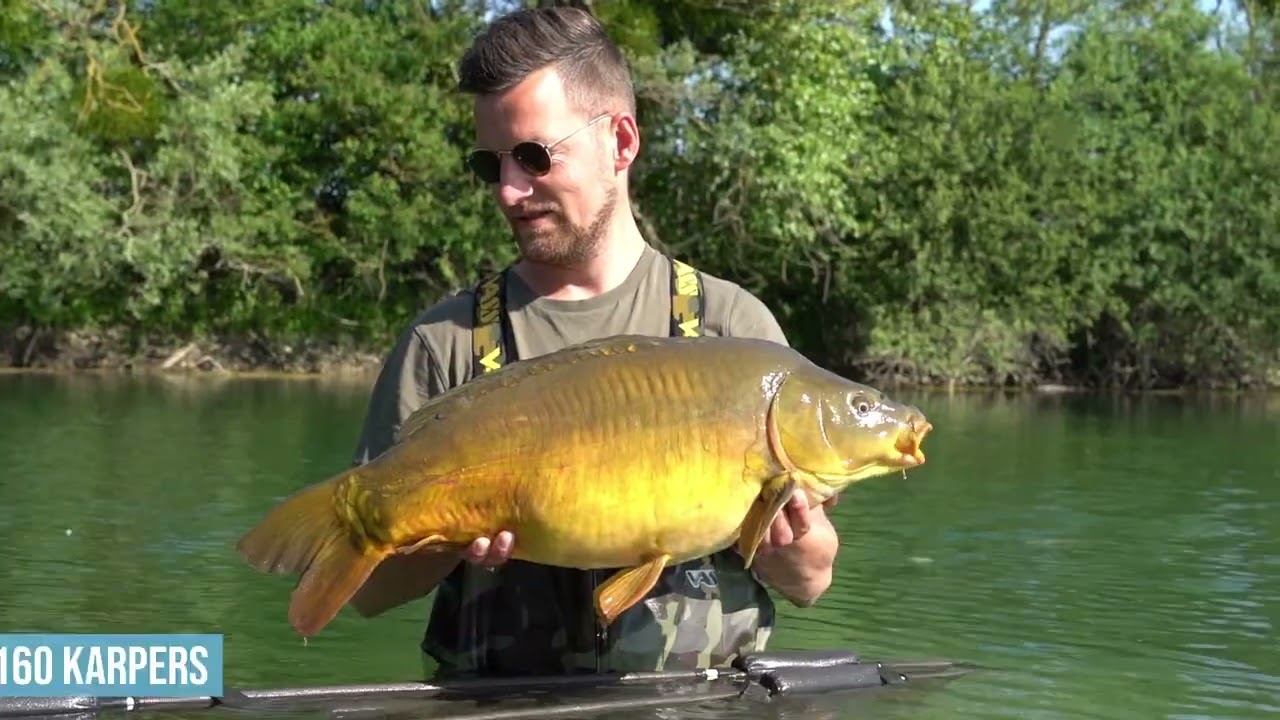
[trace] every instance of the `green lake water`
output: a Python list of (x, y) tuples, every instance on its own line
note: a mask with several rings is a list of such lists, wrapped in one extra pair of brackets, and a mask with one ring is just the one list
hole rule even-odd
[[(842, 543), (834, 585), (815, 608), (800, 610), (783, 603), (774, 649), (848, 648), (874, 659), (943, 658), (975, 664), (980, 670), (942, 684), (904, 686), (784, 705), (704, 705), (687, 717), (1036, 718), (1260, 718), (1280, 711), (1280, 399), (954, 396), (903, 393), (925, 410), (937, 428), (926, 444), (930, 464), (908, 475), (871, 480), (846, 492), (833, 512)], [(365, 387), (304, 381), (0, 375), (0, 632), (214, 632), (226, 635), (226, 685), (260, 687), (411, 680), (421, 673), (417, 648), (428, 607), (422, 602), (369, 621), (347, 612), (306, 644), (289, 628), (285, 614), (291, 579), (258, 575), (234, 556), (234, 541), (278, 498), (347, 464), (365, 407)], [(682, 717), (649, 710), (649, 717)]]

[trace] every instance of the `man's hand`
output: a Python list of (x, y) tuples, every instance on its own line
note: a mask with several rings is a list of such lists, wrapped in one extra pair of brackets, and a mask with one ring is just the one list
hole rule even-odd
[(482, 567), (493, 568), (509, 561), (514, 541), (513, 533), (506, 531), (502, 531), (492, 539), (485, 537), (478, 538), (472, 542), (470, 546), (462, 551), (462, 558), (468, 562)]
[(835, 496), (816, 507), (809, 509), (807, 497), (802, 490), (797, 490), (777, 515), (757, 550), (756, 559), (753, 567), (763, 581), (776, 589), (795, 604), (802, 607), (812, 605), (830, 586), (832, 569), (838, 547), (838, 538), (825, 512), (825, 508), (833, 506), (838, 502)]
[[(807, 497), (803, 490), (797, 489), (775, 518), (757, 550), (757, 555), (767, 555), (777, 549), (784, 548), (805, 537), (810, 530), (812, 517), (817, 510), (809, 508)], [(838, 494), (821, 503), (823, 508), (833, 507), (838, 502)]]

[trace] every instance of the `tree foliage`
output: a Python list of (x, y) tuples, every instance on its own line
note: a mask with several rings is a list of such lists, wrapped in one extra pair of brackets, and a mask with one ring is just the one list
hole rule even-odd
[[(645, 146), (632, 189), (643, 230), (665, 247), (758, 293), (775, 309), (795, 344), (821, 362), (878, 382), (1025, 383), (1055, 381), (1140, 387), (1174, 384), (1256, 384), (1280, 378), (1280, 27), (1275, 4), (1249, 0), (1208, 13), (1191, 1), (1103, 2), (995, 0), (979, 11), (970, 3), (745, 0), (587, 1), (634, 60)], [(1, 0), (0, 25), (0, 326), (51, 329), (119, 329), (174, 338), (244, 333), (276, 338), (341, 337), (379, 349), (417, 310), (513, 257), (513, 244), (487, 193), (465, 173), (461, 158), (472, 136), (469, 102), (453, 91), (455, 60), (488, 15), (519, 3), (260, 0), (219, 5), (158, 0), (88, 4)]]

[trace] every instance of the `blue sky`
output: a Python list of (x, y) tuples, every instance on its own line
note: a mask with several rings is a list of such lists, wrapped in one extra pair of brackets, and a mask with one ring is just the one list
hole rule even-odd
[[(1215, 0), (1199, 0), (1197, 4), (1203, 11), (1212, 12), (1218, 4)], [(990, 5), (990, 0), (977, 0), (974, 4), (975, 9), (984, 10)], [(1229, 9), (1234, 11), (1234, 6), (1235, 0), (1224, 0), (1222, 4), (1224, 12)]]
[[(1232, 29), (1238, 29), (1243, 27), (1243, 17), (1238, 8), (1238, 0), (1196, 0), (1196, 4), (1202, 11), (1212, 14), (1215, 10), (1228, 19), (1231, 25), (1236, 26)], [(974, 0), (974, 10), (983, 11), (988, 9), (992, 3), (991, 0)], [(1050, 33), (1051, 42), (1057, 39), (1063, 29)], [(887, 14), (883, 23), (888, 30)]]

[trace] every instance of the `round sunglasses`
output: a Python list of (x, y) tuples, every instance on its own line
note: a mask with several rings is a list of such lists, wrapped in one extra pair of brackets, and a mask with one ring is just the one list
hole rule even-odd
[(482, 181), (488, 184), (495, 184), (500, 181), (502, 156), (510, 155), (525, 172), (537, 177), (545, 175), (550, 171), (552, 164), (552, 150), (581, 131), (610, 116), (606, 114), (594, 118), (584, 125), (549, 145), (533, 141), (527, 141), (516, 144), (511, 150), (499, 151), (478, 148), (471, 151), (467, 158), (467, 163), (473, 173)]

